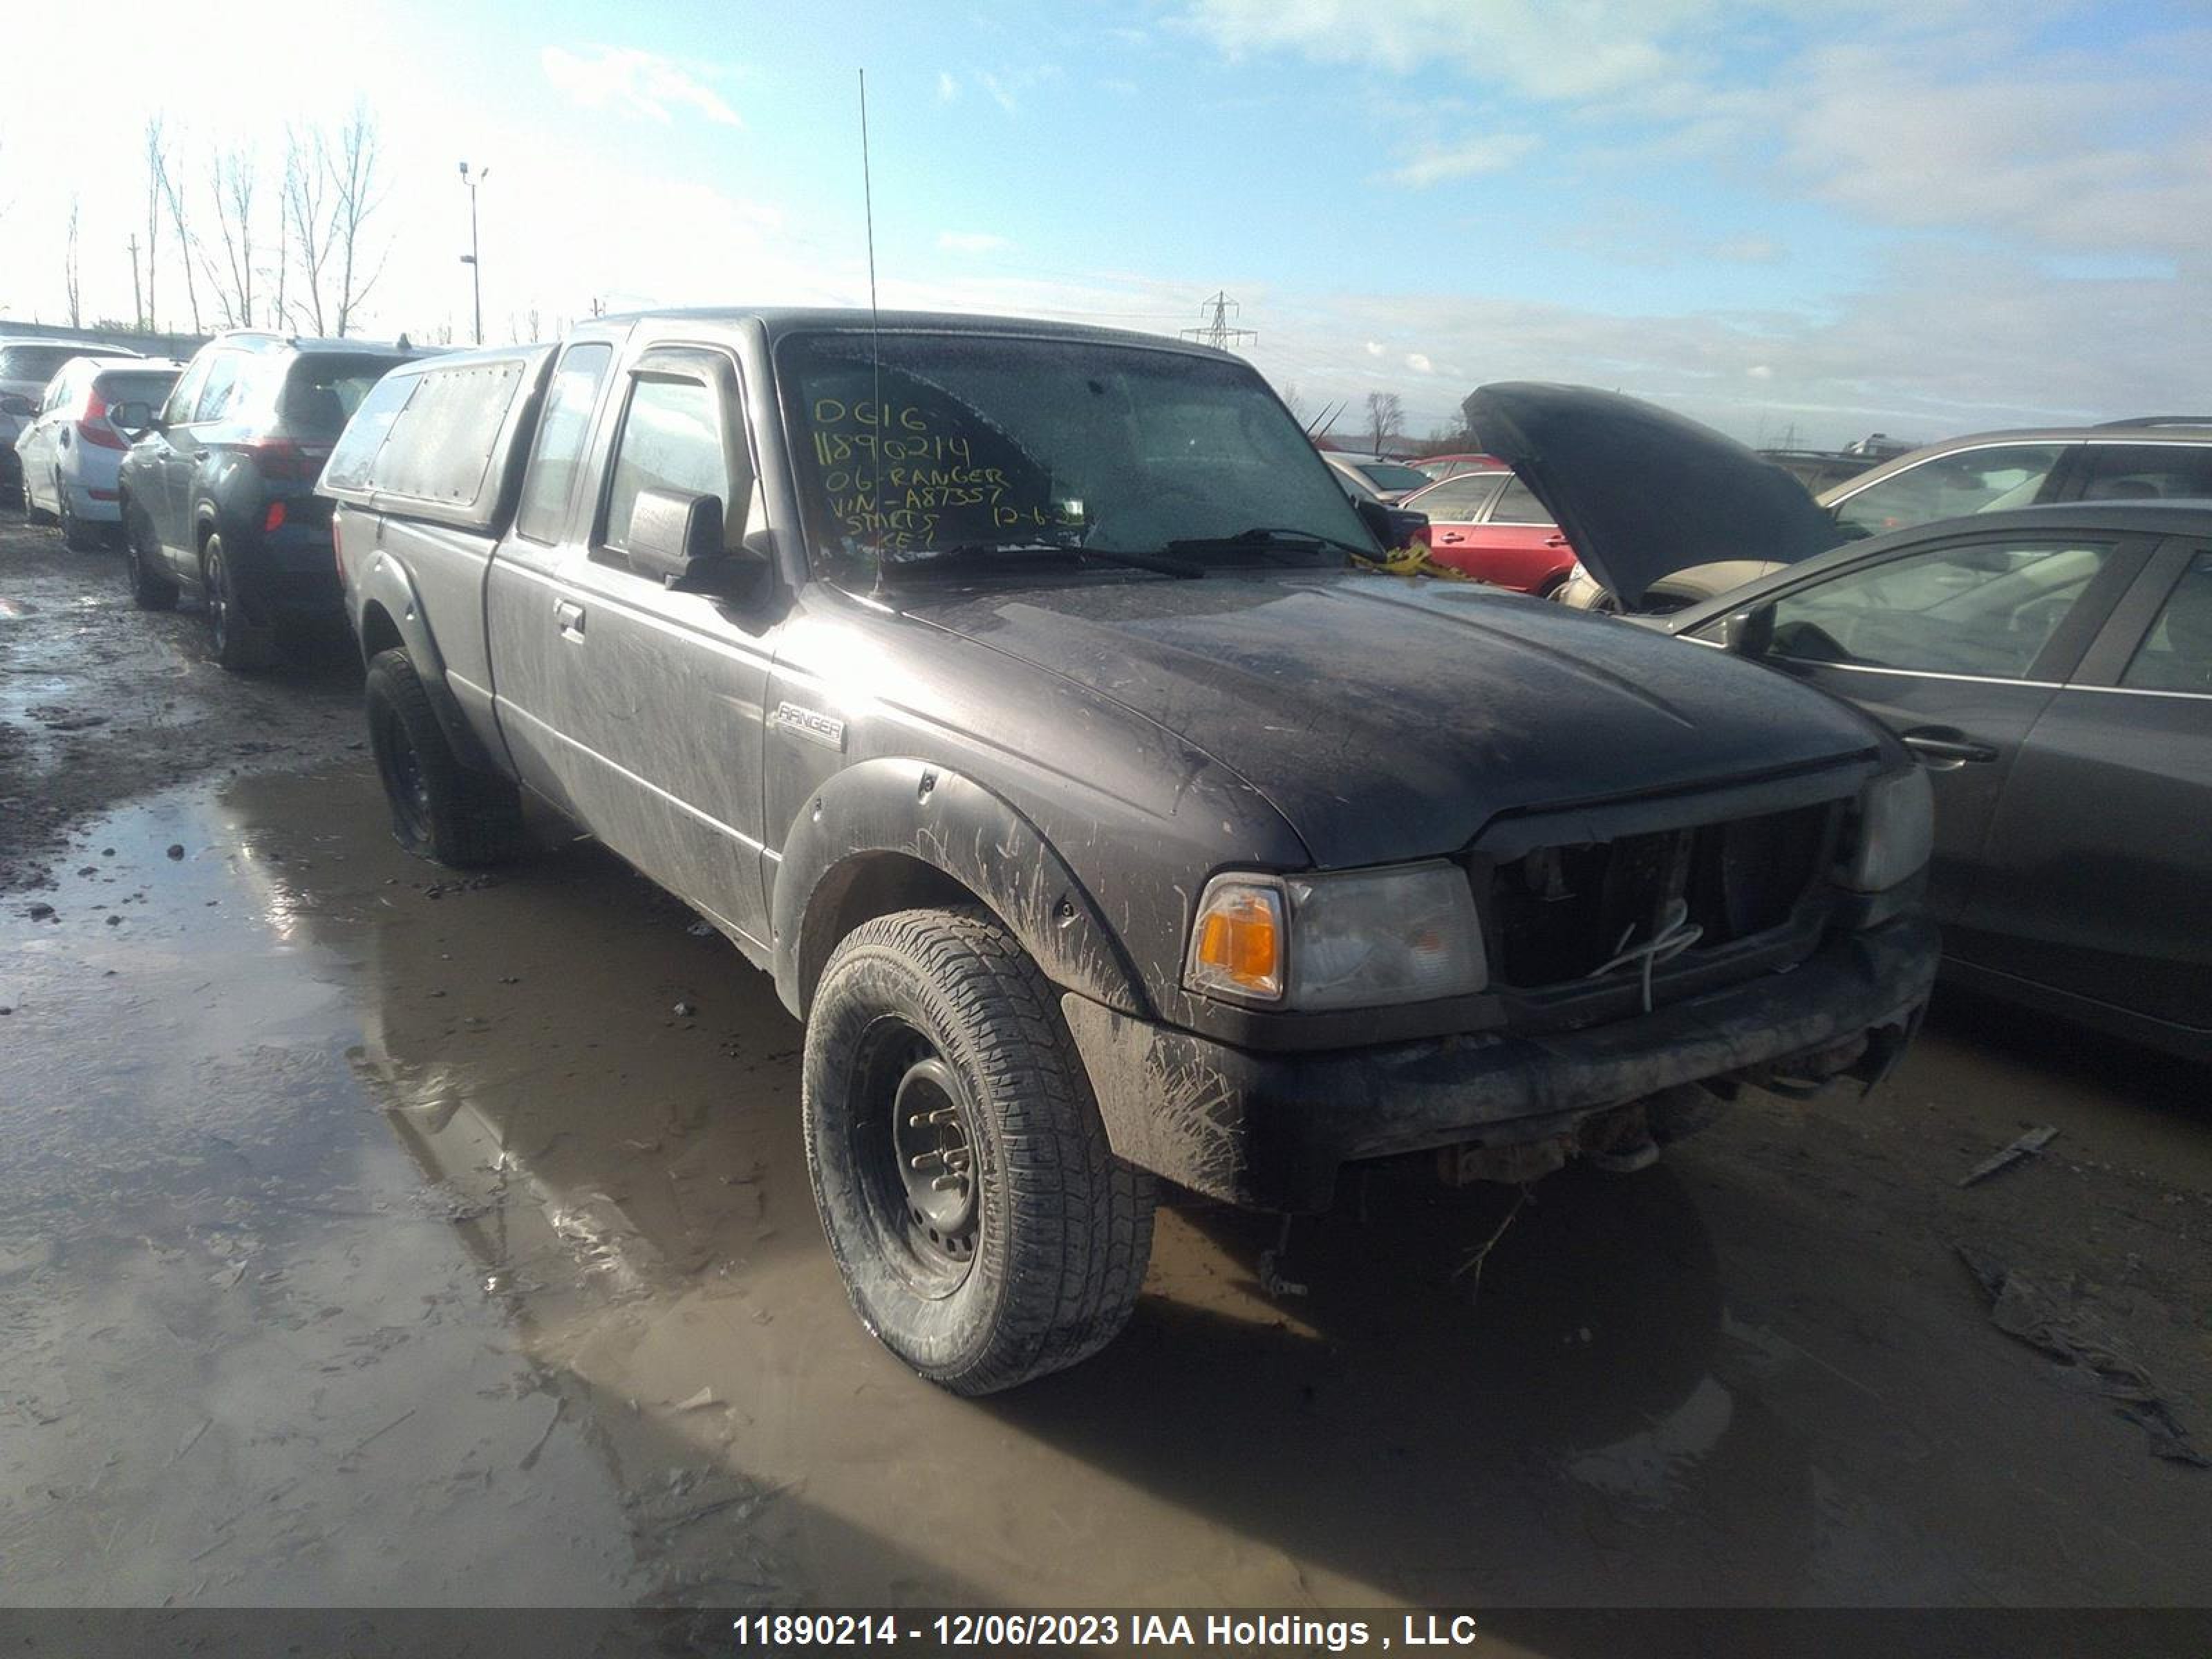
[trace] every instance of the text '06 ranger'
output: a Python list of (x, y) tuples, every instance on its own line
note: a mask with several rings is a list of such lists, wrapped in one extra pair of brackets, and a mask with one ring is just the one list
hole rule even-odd
[(1930, 841), (1928, 787), (1895, 740), (1844, 707), (1728, 656), (1500, 591), (1363, 570), (1400, 526), (1349, 503), (1286, 410), (1248, 367), (1224, 354), (1123, 334), (965, 317), (712, 311), (593, 321), (561, 345), (441, 356), (398, 368), (368, 393), (325, 471), (348, 605), (366, 657), (372, 744), (405, 844), (456, 865), (515, 851), (526, 787), (713, 921), (805, 1020), (805, 1139), (820, 1215), (856, 1310), (871, 1331), (923, 1375), (963, 1393), (1000, 1389), (1084, 1358), (1121, 1327), (1143, 1279), (1158, 1177), (1228, 1203), (1288, 1212), (1328, 1207), (1345, 1164), (1419, 1152), (1465, 1176), (1525, 1180), (1583, 1152), (1635, 1164), (1747, 1080), (1790, 1088), (1881, 1073), (1917, 1024), (1936, 957), (1917, 896)]

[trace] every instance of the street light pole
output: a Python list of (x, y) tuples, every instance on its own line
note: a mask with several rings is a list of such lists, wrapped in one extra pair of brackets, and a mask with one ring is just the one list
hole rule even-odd
[(459, 174), (470, 191), (471, 252), (460, 258), (471, 267), (474, 333), (475, 344), (481, 346), (483, 339), (482, 319), (480, 248), (477, 227), (477, 191), (479, 183), (489, 175), (489, 167), (478, 168), (471, 177), (470, 164), (465, 160), (459, 164)]

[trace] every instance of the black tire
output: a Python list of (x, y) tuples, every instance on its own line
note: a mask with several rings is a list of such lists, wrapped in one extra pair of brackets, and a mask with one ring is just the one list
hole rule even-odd
[(404, 848), (416, 855), (453, 867), (477, 867), (505, 862), (520, 855), (528, 846), (517, 786), (504, 779), (468, 768), (459, 759), (435, 715), (425, 688), (404, 649), (380, 653), (368, 666), (366, 698), (370, 741), (392, 812), (393, 833)]
[[(839, 944), (825, 968), (807, 1020), (803, 1069), (805, 1136), (810, 1177), (828, 1240), (854, 1309), (866, 1329), (924, 1377), (960, 1395), (980, 1395), (1012, 1387), (1087, 1358), (1119, 1334), (1137, 1300), (1150, 1255), (1157, 1182), (1112, 1155), (1085, 1072), (1046, 979), (1009, 932), (981, 908), (907, 910), (866, 922)], [(940, 1173), (916, 1190), (915, 1160)]]
[(125, 566), (126, 579), (134, 603), (141, 609), (158, 611), (173, 610), (179, 594), (176, 582), (161, 574), (164, 562), (150, 517), (143, 508), (126, 501), (125, 507)]
[(88, 552), (102, 550), (106, 545), (106, 537), (101, 526), (84, 522), (71, 510), (66, 489), (58, 474), (54, 480), (58, 522), (65, 547), (70, 551)]
[(246, 617), (236, 588), (234, 574), (219, 534), (210, 533), (204, 544), (201, 556), (204, 606), (208, 622), (211, 652), (219, 665), (228, 672), (244, 673), (266, 669), (275, 659), (274, 641), (268, 629), (254, 627)]

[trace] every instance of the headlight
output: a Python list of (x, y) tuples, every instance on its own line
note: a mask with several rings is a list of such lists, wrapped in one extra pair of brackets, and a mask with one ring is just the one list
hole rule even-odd
[(1218, 877), (1206, 888), (1194, 926), (1184, 982), (1189, 989), (1243, 1001), (1321, 1010), (1423, 1001), (1480, 991), (1486, 982), (1486, 958), (1469, 883), (1464, 871), (1446, 861), (1379, 870), (1315, 875)]
[(1927, 864), (1933, 850), (1934, 811), (1931, 791), (1924, 771), (1917, 765), (1876, 777), (1861, 793), (1856, 836), (1838, 879), (1847, 888), (1867, 894), (1885, 891), (1910, 878)]

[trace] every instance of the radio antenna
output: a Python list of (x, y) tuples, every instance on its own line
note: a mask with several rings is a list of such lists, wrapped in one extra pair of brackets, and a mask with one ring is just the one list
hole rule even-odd
[(880, 420), (879, 313), (878, 307), (876, 267), (872, 231), (872, 198), (865, 69), (859, 70), (860, 105), (864, 180), (864, 204), (868, 263), (872, 347), (875, 374), (876, 419)]
[[(869, 461), (869, 495), (876, 499), (880, 469), (883, 404), (881, 392), (879, 320), (872, 228), (872, 196), (865, 68), (858, 70), (860, 112), (864, 182), (864, 210), (867, 251), (871, 325), (871, 349), (873, 410), (870, 418), (877, 434)], [(878, 544), (875, 563), (878, 586), (882, 583), (882, 548)]]

